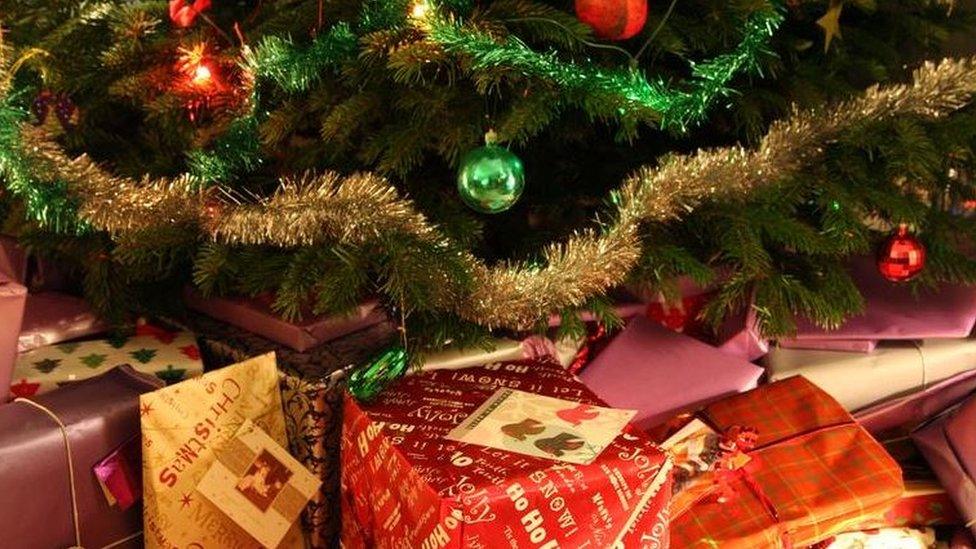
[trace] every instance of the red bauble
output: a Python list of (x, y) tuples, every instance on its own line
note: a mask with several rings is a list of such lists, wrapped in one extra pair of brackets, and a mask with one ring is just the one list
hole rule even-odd
[(877, 267), (881, 275), (886, 279), (893, 282), (904, 282), (910, 280), (919, 274), (925, 268), (926, 252), (924, 245), (913, 235), (909, 234), (907, 226), (901, 225), (894, 233), (887, 238), (880, 248), (877, 259)]
[(597, 37), (612, 40), (624, 40), (632, 37), (639, 33), (645, 25), (648, 9), (647, 0), (575, 0), (576, 13), (579, 20), (591, 27)]

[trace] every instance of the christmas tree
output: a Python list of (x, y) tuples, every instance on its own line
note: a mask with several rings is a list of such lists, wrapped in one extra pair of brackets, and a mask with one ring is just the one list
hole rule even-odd
[(625, 283), (673, 296), (679, 275), (719, 288), (702, 313), (713, 324), (740, 307), (753, 306), (767, 335), (789, 334), (798, 314), (830, 327), (859, 311), (862, 299), (844, 267), (848, 257), (894, 246), (925, 247), (926, 261), (903, 273), (879, 272), (918, 284), (976, 281), (976, 262), (967, 255), (976, 221), (964, 213), (976, 194), (971, 176), (976, 135), (976, 61), (950, 49), (956, 36), (974, 30), (974, 11), (963, 4), (927, 0), (869, 1), (675, 0), (648, 5), (639, 0), (452, 0), (122, 1), (34, 1), (5, 4), (0, 62), (0, 169), (5, 230), (83, 273), (85, 297), (106, 316), (117, 320), (134, 311), (166, 312), (188, 283), (206, 294), (274, 294), (274, 308), (285, 317), (347, 311), (367, 296), (378, 295), (416, 347), (479, 343), (491, 330), (528, 331), (545, 327), (552, 314), (562, 315), (562, 330), (577, 332), (582, 309), (613, 325), (611, 291)]

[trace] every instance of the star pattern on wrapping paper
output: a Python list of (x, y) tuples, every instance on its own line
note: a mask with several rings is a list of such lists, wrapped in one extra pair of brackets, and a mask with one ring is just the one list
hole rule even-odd
[(65, 354), (72, 354), (76, 350), (77, 350), (80, 345), (79, 343), (65, 343), (57, 346), (58, 350)]
[(90, 368), (97, 368), (103, 364), (107, 359), (107, 355), (103, 354), (95, 353), (90, 354), (79, 358), (80, 362)]
[(157, 352), (155, 349), (141, 348), (139, 350), (129, 352), (130, 356), (141, 363), (145, 364), (150, 362), (155, 356)]
[(32, 396), (37, 393), (37, 392), (40, 387), (40, 383), (30, 383), (27, 379), (23, 379), (18, 383), (10, 385), (10, 391), (12, 396), (17, 397), (24, 398)]
[(193, 360), (199, 360), (201, 356), (199, 349), (196, 345), (191, 344), (179, 348), (180, 352), (189, 358)]
[(189, 507), (192, 501), (192, 497), (190, 494), (186, 493), (180, 498), (181, 503), (181, 507)]
[(111, 337), (106, 340), (113, 348), (119, 349), (126, 345), (129, 339), (127, 336), (116, 335)]
[(175, 368), (172, 364), (168, 364), (164, 370), (155, 371), (156, 376), (164, 381), (168, 385), (176, 383), (184, 379), (186, 371), (186, 369)]
[(150, 402), (146, 401), (140, 405), (140, 416), (145, 416), (153, 411), (152, 406)]
[(59, 366), (61, 362), (61, 359), (52, 359), (49, 358), (34, 362), (34, 367), (41, 372), (46, 374), (51, 372)]

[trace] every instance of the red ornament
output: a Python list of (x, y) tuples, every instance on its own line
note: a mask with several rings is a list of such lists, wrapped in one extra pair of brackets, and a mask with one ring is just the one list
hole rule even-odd
[(623, 40), (633, 37), (643, 29), (647, 18), (648, 9), (647, 0), (575, 0), (575, 8), (578, 19), (592, 28), (596, 36), (604, 39), (615, 40)]
[(168, 5), (170, 18), (174, 25), (181, 27), (189, 27), (200, 13), (210, 8), (211, 4), (211, 0), (195, 0), (191, 2), (187, 0), (170, 0)]
[(910, 280), (919, 274), (925, 268), (926, 251), (924, 246), (919, 239), (909, 233), (906, 225), (902, 224), (893, 234), (889, 236), (880, 248), (877, 259), (877, 267), (881, 275), (886, 279), (892, 282), (904, 282)]

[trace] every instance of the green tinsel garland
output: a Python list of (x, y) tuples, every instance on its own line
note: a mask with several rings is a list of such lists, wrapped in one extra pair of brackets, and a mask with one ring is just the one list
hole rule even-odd
[(537, 53), (514, 36), (500, 41), (488, 33), (463, 25), (453, 18), (436, 11), (417, 21), (418, 27), (426, 31), (429, 38), (449, 51), (471, 57), (475, 69), (509, 69), (527, 76), (546, 80), (579, 96), (597, 95), (616, 103), (621, 116), (659, 116), (661, 127), (684, 132), (689, 125), (700, 122), (715, 99), (731, 93), (727, 83), (741, 70), (757, 70), (757, 56), (768, 52), (767, 43), (784, 18), (780, 13), (764, 11), (752, 15), (746, 24), (743, 40), (734, 51), (699, 64), (692, 64), (692, 78), (682, 86), (671, 87), (662, 80), (651, 81), (637, 68), (624, 69), (604, 67), (590, 63), (571, 63), (559, 60), (555, 52)]

